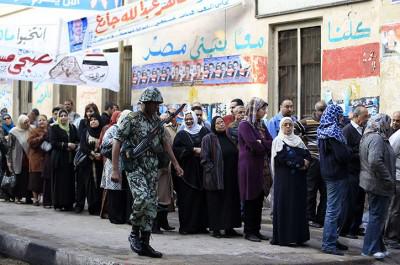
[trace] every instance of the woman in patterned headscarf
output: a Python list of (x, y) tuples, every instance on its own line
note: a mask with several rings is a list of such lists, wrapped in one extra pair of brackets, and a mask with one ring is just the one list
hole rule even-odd
[(391, 120), (389, 116), (385, 114), (378, 114), (370, 118), (363, 136), (360, 143), (360, 160), (361, 164), (360, 181), (360, 186), (367, 192), (369, 205), (369, 220), (364, 239), (364, 243), (362, 251), (362, 255), (372, 255), (377, 259), (383, 259), (387, 254), (382, 238), (385, 221), (387, 217), (391, 197), (394, 193), (395, 189), (395, 169), (396, 159), (394, 151), (390, 144), (388, 139), (390, 134), (390, 124)]
[(271, 177), (269, 167), (269, 162), (268, 158), (271, 152), (272, 138), (267, 129), (261, 120), (265, 115), (268, 104), (260, 98), (254, 97), (248, 104), (246, 110), (246, 119), (239, 124), (238, 136), (239, 150), (239, 182), (241, 201), (244, 202), (244, 228), (245, 238), (251, 241), (258, 242), (269, 239), (260, 234), (260, 229), (261, 215), (264, 196), (267, 195), (271, 186)]
[(347, 161), (349, 161), (351, 154), (346, 145), (346, 141), (341, 129), (340, 124), (343, 118), (343, 111), (340, 106), (333, 104), (329, 104), (321, 117), (320, 125), (317, 131), (318, 139), (318, 144), (320, 155), (320, 163), (321, 173), (326, 183), (327, 191), (327, 207), (324, 225), (322, 251), (329, 254), (340, 255), (344, 254), (338, 250), (345, 250), (347, 247), (337, 242), (338, 236), (337, 230), (339, 217), (345, 193), (347, 189)]

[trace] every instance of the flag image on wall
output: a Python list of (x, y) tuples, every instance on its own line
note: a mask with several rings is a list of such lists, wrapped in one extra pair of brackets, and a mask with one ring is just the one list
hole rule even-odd
[(86, 54), (83, 60), (82, 64), (83, 74), (83, 78), (91, 82), (104, 82), (107, 77), (109, 70), (109, 68), (107, 60), (104, 55), (105, 54)]

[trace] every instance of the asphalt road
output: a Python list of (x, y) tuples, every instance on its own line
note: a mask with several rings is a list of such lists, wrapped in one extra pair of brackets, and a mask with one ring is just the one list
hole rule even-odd
[(27, 263), (20, 261), (8, 258), (1, 255), (0, 256), (0, 265), (28, 265), (28, 263)]

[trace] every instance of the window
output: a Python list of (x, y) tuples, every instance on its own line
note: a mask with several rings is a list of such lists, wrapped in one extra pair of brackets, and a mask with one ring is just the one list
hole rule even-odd
[(311, 115), (314, 109), (314, 104), (320, 99), (321, 87), (321, 26), (310, 26), (306, 25), (295, 27), (283, 27), (277, 28), (276, 33), (277, 59), (276, 57), (277, 72), (276, 76), (278, 99), (279, 103), (286, 99), (292, 99), (297, 117), (303, 117)]

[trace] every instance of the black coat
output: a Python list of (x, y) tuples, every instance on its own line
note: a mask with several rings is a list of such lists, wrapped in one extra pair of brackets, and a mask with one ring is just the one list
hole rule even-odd
[(349, 161), (348, 170), (350, 175), (359, 177), (360, 169), (360, 158), (359, 151), (360, 143), (362, 135), (359, 134), (356, 128), (353, 127), (351, 123), (348, 123), (343, 129), (343, 134), (345, 137), (347, 141), (347, 146), (350, 148), (351, 152), (351, 157)]
[(333, 138), (329, 138), (327, 139), (319, 139), (318, 145), (320, 153), (320, 166), (321, 174), (325, 180), (339, 180), (347, 178), (348, 174), (348, 163), (351, 157), (351, 154), (349, 149), (345, 144), (340, 142)]
[(56, 124), (51, 127), (50, 137), (50, 141), (52, 145), (51, 160), (52, 169), (51, 180), (52, 200), (54, 208), (72, 208), (75, 198), (75, 175), (73, 163), (73, 159), (76, 151), (67, 151), (68, 143), (73, 143), (78, 144), (79, 142), (78, 134), (75, 126), (71, 125), (70, 124), (69, 135)]

